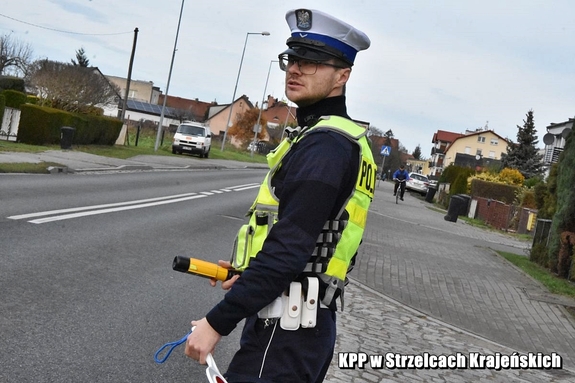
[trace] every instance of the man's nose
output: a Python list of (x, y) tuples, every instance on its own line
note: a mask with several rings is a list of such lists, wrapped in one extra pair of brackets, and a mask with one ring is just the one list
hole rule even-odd
[(295, 61), (293, 64), (288, 67), (288, 72), (290, 73), (294, 73), (301, 74), (300, 66), (298, 61)]

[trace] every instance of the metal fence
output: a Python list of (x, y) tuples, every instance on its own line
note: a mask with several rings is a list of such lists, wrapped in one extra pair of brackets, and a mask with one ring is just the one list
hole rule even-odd
[(548, 245), (552, 220), (544, 219), (537, 219), (537, 221), (535, 229), (535, 233), (533, 239), (533, 246), (540, 244), (544, 244), (546, 248)]

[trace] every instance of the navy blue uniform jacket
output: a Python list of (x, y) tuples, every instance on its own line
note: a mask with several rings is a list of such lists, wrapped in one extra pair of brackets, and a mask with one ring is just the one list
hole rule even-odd
[[(359, 147), (347, 138), (338, 133), (321, 130), (312, 132), (295, 145), (283, 160), (281, 168), (272, 179), (272, 185), (280, 201), (278, 221), (273, 227), (265, 241), (262, 250), (250, 262), (249, 266), (226, 294), (223, 300), (210, 311), (206, 317), (211, 326), (221, 335), (228, 335), (242, 319), (255, 314), (281, 294), (302, 271), (314, 249), (318, 237), (326, 221), (336, 216), (355, 186), (359, 165)], [(346, 111), (344, 96), (325, 99), (309, 107), (298, 108), (298, 123), (302, 126), (312, 126), (322, 115), (336, 115), (349, 118)]]

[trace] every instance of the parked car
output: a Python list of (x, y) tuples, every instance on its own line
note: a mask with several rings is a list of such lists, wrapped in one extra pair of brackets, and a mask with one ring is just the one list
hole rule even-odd
[(268, 154), (268, 153), (276, 147), (266, 141), (259, 141), (254, 144), (254, 142), (249, 142), (251, 143), (247, 146), (247, 150), (251, 152), (252, 150), (256, 153), (258, 153), (264, 155)]
[(254, 141), (250, 142), (248, 146), (247, 147), (247, 151), (256, 151), (258, 150), (258, 146), (260, 142), (252, 142)]
[(423, 195), (426, 195), (430, 182), (427, 176), (420, 174), (411, 172), (413, 173), (409, 173), (409, 179), (406, 184), (406, 189), (409, 190), (414, 191)]
[(172, 146), (172, 153), (174, 154), (178, 153), (181, 154), (184, 152), (192, 154), (197, 154), (201, 157), (208, 158), (211, 145), (211, 133), (208, 127), (196, 122), (189, 121), (185, 121), (179, 125), (174, 135)]

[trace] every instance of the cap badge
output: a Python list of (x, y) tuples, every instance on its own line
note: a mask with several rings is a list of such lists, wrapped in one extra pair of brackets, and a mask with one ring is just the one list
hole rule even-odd
[(310, 30), (312, 26), (312, 14), (310, 10), (302, 9), (300, 9), (296, 11), (297, 22), (297, 26), (299, 30), (305, 31)]

